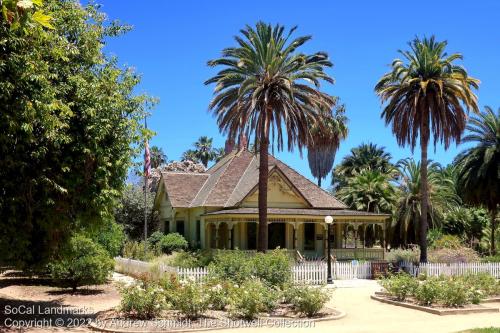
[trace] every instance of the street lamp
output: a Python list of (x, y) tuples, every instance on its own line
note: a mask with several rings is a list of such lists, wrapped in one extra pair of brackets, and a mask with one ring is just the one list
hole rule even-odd
[(324, 220), (327, 225), (327, 276), (327, 284), (332, 284), (333, 282), (331, 271), (331, 251), (330, 236), (330, 232), (331, 226), (333, 222), (333, 217), (328, 215), (329, 216), (326, 216)]

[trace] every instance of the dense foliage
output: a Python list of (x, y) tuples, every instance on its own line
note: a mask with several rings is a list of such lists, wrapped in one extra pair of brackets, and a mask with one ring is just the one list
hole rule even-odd
[[(118, 36), (129, 29), (116, 23), (107, 23), (104, 16), (96, 5), (81, 6), (79, 2), (47, 0), (43, 10), (51, 14), (50, 26), (54, 29), (47, 29), (40, 25), (27, 24), (21, 29), (12, 29), (8, 20), (0, 21), (0, 169), (0, 262), (20, 266), (43, 264), (62, 248), (73, 231), (104, 223), (112, 217), (114, 206), (121, 193), (134, 150), (144, 134), (150, 134), (139, 125), (145, 114), (145, 106), (150, 100), (147, 96), (135, 96), (133, 92), (140, 79), (132, 70), (119, 68), (116, 59), (104, 56), (103, 49), (107, 38)], [(6, 6), (13, 1), (5, 1), (1, 4)]]
[(48, 266), (52, 277), (57, 281), (60, 285), (70, 287), (75, 290), (80, 286), (104, 284), (114, 268), (114, 262), (104, 248), (87, 237), (76, 233), (52, 261)]

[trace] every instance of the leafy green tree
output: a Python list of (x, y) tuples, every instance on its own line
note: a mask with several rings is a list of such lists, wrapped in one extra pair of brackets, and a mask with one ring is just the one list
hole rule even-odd
[(258, 190), (259, 224), (258, 251), (267, 250), (267, 215), (268, 159), (270, 139), (276, 139), (278, 150), (283, 150), (284, 136), (290, 151), (297, 145), (300, 151), (310, 139), (310, 121), (317, 121), (319, 110), (332, 108), (335, 99), (320, 91), (320, 82), (324, 81), (333, 83), (333, 79), (326, 74), (325, 68), (333, 66), (325, 52), (319, 52), (307, 55), (296, 51), (312, 38), (308, 36), (291, 38), (296, 28), (286, 31), (284, 27), (279, 25), (273, 26), (259, 21), (255, 27), (248, 26), (240, 31), (242, 36), (235, 36), (237, 46), (224, 49), (221, 58), (209, 61), (209, 67), (220, 66), (224, 67), (215, 75), (204, 83), (209, 84), (216, 84), (214, 97), (209, 106), (217, 118), (219, 129), (233, 140), (244, 135), (248, 138), (254, 137), (254, 143), (259, 149), (259, 181)]
[(320, 112), (320, 123), (311, 123), (311, 130), (312, 138), (308, 144), (308, 159), (309, 167), (313, 176), (318, 179), (318, 186), (321, 187), (321, 180), (329, 174), (333, 166), (336, 153), (339, 149), (340, 141), (346, 138), (348, 133), (347, 122), (347, 118), (345, 115), (345, 105), (338, 105), (332, 110)]
[[(128, 184), (124, 190), (120, 201), (114, 211), (114, 217), (117, 223), (123, 226), (125, 234), (130, 238), (136, 240), (143, 239), (144, 225), (144, 211), (145, 207), (143, 187), (139, 185), (134, 185)], [(148, 224), (148, 228), (151, 230), (157, 230), (159, 222), (157, 212), (153, 211), (154, 199), (154, 195), (148, 195), (146, 207)]]
[(396, 175), (396, 170), (394, 166), (391, 162), (391, 157), (390, 153), (386, 152), (385, 147), (379, 147), (375, 144), (371, 143), (367, 144), (363, 143), (357, 147), (352, 148), (349, 155), (345, 156), (339, 165), (334, 170), (332, 181), (332, 185), (334, 185), (334, 190), (337, 190), (347, 185), (348, 179), (361, 172), (362, 170), (367, 169), (385, 174)]
[(43, 0), (2, 0), (0, 3), (1, 16), (4, 27), (8, 27), (11, 31), (22, 30), (27, 30), (36, 26), (37, 25), (47, 28), (52, 29), (54, 28), (51, 23), (52, 17), (44, 12), (43, 5)]
[(448, 42), (437, 42), (434, 37), (421, 39), (415, 38), (409, 45), (410, 51), (400, 51), (406, 61), (395, 59), (392, 64), (392, 70), (384, 75), (375, 86), (375, 90), (385, 106), (381, 116), (385, 119), (386, 124), (392, 124), (392, 130), (396, 137), (398, 144), (402, 146), (410, 145), (412, 152), (419, 141), (421, 153), (421, 178), (420, 233), (421, 262), (427, 262), (427, 242), (429, 194), (428, 189), (428, 161), (427, 154), (429, 139), (433, 136), (434, 146), (440, 140), (447, 150), (452, 140), (459, 142), (466, 125), (466, 110), (478, 111), (477, 98), (471, 89), (478, 88), (479, 81), (469, 76), (464, 68), (455, 64), (456, 60), (462, 59), (462, 55), (455, 53), (449, 56), (445, 51)]
[[(400, 240), (403, 245), (418, 241), (421, 236), (418, 232), (421, 219), (422, 210), (421, 179), (421, 164), (410, 157), (398, 162), (398, 166), (400, 170), (401, 178), (399, 189), (399, 200), (396, 211), (394, 232), (400, 237), (392, 237)], [(443, 220), (444, 214), (461, 202), (455, 191), (453, 181), (450, 179), (442, 176), (441, 169), (438, 163), (432, 163), (428, 165), (427, 176), (427, 192), (429, 196), (428, 203), (429, 208), (428, 212), (432, 228), (441, 228)]]
[(463, 138), (463, 142), (469, 142), (476, 143), (476, 146), (468, 149), (463, 152), (457, 157), (455, 162), (459, 169), (458, 181), (461, 195), (466, 202), (475, 205), (483, 205), (490, 211), (490, 252), (495, 255), (496, 249), (495, 232), (498, 226), (498, 208), (500, 201), (500, 108), (496, 113), (489, 107), (485, 107), (485, 111), (476, 116), (470, 118), (467, 128), (469, 133)]
[(56, 254), (67, 241), (73, 231), (99, 225), (112, 217), (113, 209), (122, 191), (131, 160), (144, 136), (152, 134), (140, 127), (151, 98), (133, 95), (140, 78), (132, 71), (118, 67), (116, 59), (106, 57), (102, 50), (107, 40), (125, 32), (129, 29), (114, 22), (108, 24), (103, 13), (93, 4), (83, 6), (77, 1), (46, 0), (44, 9), (53, 16), (50, 22), (54, 29), (44, 29), (39, 26), (28, 26), (24, 29), (12, 30), (7, 20), (0, 21), (0, 263), (21, 267), (38, 264), (42, 265)]
[(163, 151), (163, 149), (157, 146), (152, 146), (150, 150), (151, 168), (157, 168), (162, 166), (167, 163), (167, 156)]

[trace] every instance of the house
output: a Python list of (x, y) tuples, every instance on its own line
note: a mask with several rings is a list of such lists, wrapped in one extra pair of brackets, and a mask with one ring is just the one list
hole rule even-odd
[[(174, 172), (162, 172), (155, 198), (155, 209), (159, 211), (160, 227), (164, 233), (177, 232), (183, 235), (192, 245), (205, 249), (232, 249), (253, 250), (257, 248), (258, 226), (258, 175), (259, 157), (244, 148), (236, 149), (226, 148), (226, 156), (204, 173)], [(346, 205), (281, 161), (270, 155), (269, 161), (268, 206), (268, 248), (273, 249), (278, 247), (300, 252), (303, 256), (314, 257), (321, 257), (326, 255), (327, 226), (324, 218), (329, 215), (333, 217), (329, 238), (331, 243), (332, 253), (337, 259), (382, 259), (384, 255), (384, 238), (388, 215), (363, 212), (347, 209)]]

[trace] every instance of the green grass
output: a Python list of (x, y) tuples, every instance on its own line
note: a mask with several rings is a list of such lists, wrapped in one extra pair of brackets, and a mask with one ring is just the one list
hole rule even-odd
[(469, 330), (465, 330), (457, 333), (500, 333), (500, 328), (490, 327), (488, 328), (477, 328)]

